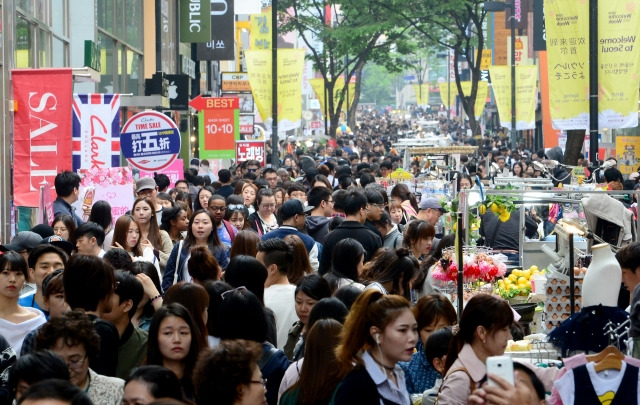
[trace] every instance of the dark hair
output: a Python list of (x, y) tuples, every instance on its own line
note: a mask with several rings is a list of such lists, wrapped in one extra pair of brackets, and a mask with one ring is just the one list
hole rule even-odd
[(179, 191), (181, 192), (178, 192), (175, 198), (175, 202), (181, 201), (185, 203), (187, 206), (188, 212), (192, 212), (193, 203), (191, 195), (187, 192)]
[(209, 303), (209, 296), (204, 287), (198, 284), (181, 281), (168, 288), (164, 296), (164, 304), (169, 305), (175, 303), (180, 304), (189, 311), (193, 319), (196, 329), (192, 331), (193, 338), (198, 339), (200, 348), (208, 346), (207, 329), (203, 314), (208, 309)]
[(76, 227), (75, 223), (72, 216), (67, 214), (59, 214), (55, 216), (51, 226), (53, 227), (57, 222), (62, 222), (68, 230), (69, 234), (69, 242), (75, 245), (74, 240), (75, 242), (74, 234)]
[(74, 187), (79, 189), (81, 178), (77, 173), (70, 171), (66, 170), (57, 174), (54, 181), (55, 190), (57, 195), (61, 197), (67, 197), (73, 193)]
[[(203, 208), (200, 202), (200, 193), (204, 191), (208, 191), (209, 192), (213, 195), (215, 194), (215, 190), (211, 187), (209, 186), (205, 186), (199, 189), (197, 194), (196, 199), (194, 202), (194, 211), (200, 210), (201, 209), (208, 210), (208, 206)], [(207, 205), (209, 201), (210, 200), (207, 200)]]
[(154, 398), (172, 398), (178, 400), (184, 400), (180, 382), (173, 372), (159, 365), (146, 365), (134, 368), (126, 380), (125, 385), (132, 381), (137, 381), (142, 382)]
[(346, 206), (347, 200), (347, 191), (345, 190), (340, 189), (333, 192), (334, 208), (334, 210), (340, 212), (344, 212)]
[(255, 207), (257, 211), (257, 207), (261, 204), (264, 197), (273, 197), (275, 198), (274, 190), (273, 190), (269, 188), (261, 188), (257, 193), (255, 201)]
[(322, 186), (318, 186), (310, 189), (307, 195), (307, 201), (308, 205), (318, 208), (321, 205), (322, 201), (328, 201), (332, 197), (332, 193), (330, 189)]
[(43, 281), (43, 297), (47, 298), (54, 294), (64, 293), (63, 278), (63, 270), (56, 270), (47, 276)]
[(327, 281), (322, 277), (316, 274), (309, 274), (302, 278), (296, 286), (294, 294), (295, 297), (299, 291), (316, 301), (322, 300), (320, 299), (331, 297), (331, 290), (329, 285)]
[(122, 269), (127, 270), (133, 262), (132, 258), (129, 253), (122, 249), (115, 248), (109, 250), (104, 254), (103, 259), (109, 262), (114, 269)]
[(411, 305), (409, 301), (403, 297), (396, 295), (385, 295), (374, 289), (365, 291), (358, 297), (346, 319), (342, 335), (341, 342), (336, 351), (340, 376), (343, 377), (353, 370), (354, 363), (359, 366), (364, 366), (359, 353), (364, 350), (374, 347), (375, 343), (369, 329), (374, 326), (383, 330), (400, 315), (401, 310), (410, 310)]
[(389, 294), (399, 294), (410, 300), (410, 282), (419, 271), (419, 262), (411, 255), (409, 250), (405, 248), (399, 248), (395, 250), (387, 249), (380, 249), (370, 263), (363, 277), (370, 282), (377, 282), (386, 287)]
[(335, 297), (326, 297), (317, 301), (311, 310), (309, 314), (308, 322), (306, 326), (309, 331), (316, 322), (322, 319), (333, 319), (343, 324), (349, 311), (344, 303), (339, 299)]
[(334, 216), (334, 217), (330, 219), (328, 229), (329, 232), (333, 231), (336, 228), (343, 222), (345, 221), (345, 218), (340, 216)]
[(351, 285), (347, 285), (342, 287), (341, 287), (334, 293), (334, 297), (338, 299), (350, 310), (352, 306), (363, 291), (358, 288)]
[(523, 374), (526, 374), (529, 378), (534, 389), (538, 400), (542, 401), (545, 400), (546, 394), (546, 390), (542, 382), (534, 372), (527, 367), (522, 364), (518, 362), (513, 362), (514, 371), (518, 371)]
[(215, 320), (219, 310), (222, 299), (221, 294), (234, 288), (229, 284), (223, 281), (208, 281), (203, 285), (209, 296), (208, 314), (209, 314), (206, 324), (208, 334), (211, 336), (219, 336), (215, 328)]
[(435, 230), (433, 226), (428, 222), (423, 220), (414, 220), (409, 222), (405, 228), (403, 240), (403, 246), (410, 249), (421, 239), (435, 238)]
[(289, 271), (287, 273), (287, 278), (291, 284), (298, 284), (302, 278), (306, 275), (313, 273), (313, 269), (310, 262), (308, 253), (305, 245), (301, 238), (293, 233), (284, 237), (283, 240), (290, 245), (293, 251), (293, 258), (289, 267)]
[(615, 256), (621, 268), (626, 269), (632, 272), (632, 273), (636, 273), (636, 271), (640, 265), (640, 242), (632, 242), (618, 250)]
[[(171, 196), (168, 192), (159, 192), (156, 197), (156, 201), (161, 200), (170, 202), (171, 206), (171, 208), (175, 207), (175, 203)], [(164, 216), (165, 210), (168, 208), (164, 208), (163, 211), (163, 218)]]
[(154, 181), (155, 181), (158, 188), (158, 190), (163, 190), (167, 189), (170, 185), (171, 182), (168, 176), (164, 174), (160, 173), (154, 173)]
[(283, 240), (278, 238), (271, 238), (273, 239), (264, 240), (258, 243), (257, 248), (259, 252), (264, 252), (264, 263), (267, 268), (272, 265), (276, 264), (280, 273), (284, 275), (288, 275), (290, 264), (293, 260), (293, 248)]
[(329, 189), (330, 192), (332, 188), (331, 184), (326, 175), (320, 174), (318, 174), (313, 177), (310, 182), (310, 186), (315, 187), (314, 184), (318, 182), (319, 182), (323, 183), (325, 188)]
[(256, 233), (251, 230), (240, 230), (236, 235), (232, 243), (229, 255), (231, 259), (239, 255), (246, 255), (255, 257), (258, 251), (257, 246), (260, 241), (260, 237)]
[(328, 403), (332, 397), (335, 387), (340, 383), (341, 377), (338, 372), (338, 367), (335, 350), (339, 343), (343, 327), (338, 321), (331, 319), (321, 319), (310, 329), (305, 341), (304, 359), (298, 380), (288, 391), (298, 390), (296, 403), (309, 404)]
[(147, 365), (163, 365), (163, 357), (158, 344), (158, 337), (160, 330), (160, 326), (163, 320), (171, 316), (174, 316), (183, 319), (187, 324), (191, 333), (191, 343), (189, 348), (189, 352), (184, 360), (184, 375), (181, 381), (190, 381), (192, 372), (198, 356), (202, 347), (200, 342), (198, 330), (193, 318), (187, 309), (180, 304), (176, 303), (162, 305), (154, 314), (149, 328), (147, 350)]
[(360, 186), (364, 188), (368, 185), (371, 184), (375, 184), (375, 177), (370, 173), (362, 173), (360, 177)]
[(225, 272), (224, 277), (225, 281), (235, 288), (243, 286), (256, 295), (262, 305), (264, 305), (264, 284), (268, 276), (266, 268), (263, 264), (254, 257), (246, 255), (237, 255), (231, 259), (229, 264)]
[(265, 341), (267, 336), (267, 322), (264, 310), (257, 297), (249, 290), (235, 289), (225, 294), (216, 318), (215, 329), (222, 340), (235, 339), (245, 339), (261, 343)]
[(359, 278), (357, 267), (365, 254), (365, 250), (361, 243), (354, 239), (350, 238), (345, 238), (338, 242), (333, 249), (332, 256), (331, 269), (329, 273), (325, 275), (331, 287), (334, 292), (338, 287), (340, 279), (345, 278), (351, 279), (352, 281), (357, 282)]
[(90, 215), (88, 221), (96, 223), (99, 225), (105, 230), (109, 228), (113, 224), (112, 212), (112, 208), (108, 202), (103, 200), (100, 200), (95, 202), (91, 208)]
[(410, 192), (410, 191), (407, 185), (401, 183), (394, 186), (391, 191), (391, 198), (397, 197), (404, 201), (408, 200), (413, 208), (417, 213), (418, 209), (418, 205), (414, 194)]
[(85, 393), (69, 381), (60, 379), (50, 379), (38, 382), (30, 386), (23, 394), (17, 402), (19, 405), (28, 400), (55, 399), (67, 402), (73, 405), (93, 405), (93, 403)]
[[(125, 214), (119, 217), (116, 221), (113, 233), (112, 243), (116, 246), (115, 243), (119, 243), (125, 251), (128, 249), (127, 243), (128, 231), (131, 223), (135, 223), (138, 228), (138, 231), (140, 231), (140, 227), (138, 223), (132, 215)], [(140, 236), (137, 241), (136, 245), (132, 249), (133, 254), (136, 256), (142, 256), (142, 250), (140, 246), (140, 242), (143, 237)], [(110, 249), (113, 250), (121, 250), (119, 249)]]
[[(198, 246), (191, 248), (191, 257), (189, 261), (188, 271), (193, 280), (202, 284), (206, 281), (218, 281), (220, 268), (218, 263), (215, 257), (207, 247), (202, 246)], [(215, 228), (213, 232), (217, 232)]]
[(219, 238), (217, 230), (215, 227), (215, 220), (211, 212), (207, 210), (201, 209), (194, 212), (189, 222), (186, 239), (185, 237), (183, 248), (190, 249), (196, 242), (195, 237), (193, 234), (193, 224), (195, 219), (198, 215), (203, 214), (207, 215), (212, 224), (212, 230), (208, 238), (207, 243), (210, 250), (218, 249), (222, 249), (222, 244)]
[(437, 322), (441, 319), (445, 320), (449, 325), (453, 325), (457, 323), (457, 316), (454, 308), (450, 301), (442, 294), (434, 293), (423, 296), (414, 307), (413, 310), (418, 326), (418, 331)]
[(477, 327), (482, 326), (487, 330), (489, 334), (493, 334), (500, 329), (509, 327), (514, 320), (513, 313), (509, 304), (505, 301), (487, 294), (482, 294), (472, 297), (464, 308), (459, 325), (460, 329), (458, 334), (455, 336), (446, 359), (445, 370), (445, 375), (458, 357), (459, 352), (466, 343), (471, 344), (474, 338)]
[(160, 228), (161, 229), (167, 232), (170, 232), (172, 226), (171, 221), (177, 220), (179, 217), (181, 212), (183, 211), (187, 212), (181, 207), (177, 205), (170, 208), (163, 208)]
[(133, 275), (127, 271), (117, 270), (114, 273), (115, 279), (119, 286), (115, 290), (115, 294), (117, 294), (119, 298), (119, 304), (121, 304), (125, 301), (132, 300), (132, 306), (128, 313), (130, 319), (134, 316), (143, 297), (144, 293), (144, 289), (142, 283)]
[(41, 256), (48, 253), (52, 253), (57, 254), (60, 258), (64, 265), (66, 265), (68, 258), (65, 252), (61, 249), (56, 246), (49, 244), (41, 244), (32, 249), (29, 253), (27, 262), (29, 268), (35, 268), (37, 262)]
[(83, 312), (78, 310), (66, 311), (58, 317), (53, 317), (40, 328), (36, 336), (35, 343), (36, 350), (52, 350), (60, 339), (69, 347), (80, 344), (85, 348), (87, 356), (90, 365), (97, 360), (100, 352), (100, 337), (94, 329), (93, 322), (90, 317)]
[(339, 185), (339, 187), (344, 190), (348, 190), (351, 186), (356, 186), (356, 183), (354, 178), (348, 175), (342, 175), (338, 177)]
[(228, 183), (231, 179), (231, 172), (227, 169), (222, 169), (218, 171), (218, 178), (221, 183)]
[(100, 302), (111, 295), (113, 292), (115, 281), (112, 267), (108, 262), (95, 256), (79, 255), (74, 255), (69, 260), (63, 275), (63, 281), (66, 301), (72, 309), (81, 309), (87, 311), (96, 311)]
[(148, 197), (138, 197), (133, 204), (131, 212), (134, 213), (136, 207), (139, 203), (144, 202), (151, 208), (151, 217), (149, 221), (149, 230), (147, 238), (156, 249), (160, 249), (162, 246), (162, 239), (158, 223), (156, 216), (157, 214), (155, 210), (156, 208), (154, 203), (152, 199)]
[(77, 227), (74, 233), (74, 237), (76, 240), (88, 234), (90, 238), (95, 237), (98, 246), (102, 247), (104, 241), (105, 235), (104, 229), (99, 225), (93, 222), (85, 222)]
[(424, 348), (425, 355), (429, 365), (433, 366), (433, 360), (437, 358), (440, 359), (448, 353), (450, 347), (454, 337), (451, 325), (435, 331), (428, 338)]
[(24, 355), (18, 358), (12, 368), (9, 374), (10, 380), (10, 386), (15, 390), (19, 381), (23, 381), (31, 385), (43, 380), (54, 379), (69, 380), (70, 376), (68, 367), (64, 360), (57, 354), (49, 350), (42, 350)]
[(344, 207), (344, 211), (347, 216), (354, 215), (358, 213), (361, 209), (365, 209), (368, 204), (367, 199), (363, 192), (357, 190), (347, 191), (346, 198), (346, 203)]
[(201, 355), (194, 372), (194, 385), (198, 404), (209, 404), (232, 405), (242, 397), (242, 386), (252, 384), (253, 369), (258, 363), (262, 355), (262, 347), (254, 342), (242, 340), (228, 340), (222, 342), (214, 348), (206, 350)]
[[(136, 261), (131, 264), (128, 269), (131, 274), (135, 276), (139, 274), (144, 274), (148, 276), (152, 281), (157, 291), (161, 293), (162, 291), (160, 280), (157, 269), (155, 267), (152, 263), (144, 261)], [(146, 317), (151, 317), (155, 311), (153, 305), (150, 300), (154, 297), (148, 297), (149, 299), (146, 303), (143, 310), (143, 315)]]

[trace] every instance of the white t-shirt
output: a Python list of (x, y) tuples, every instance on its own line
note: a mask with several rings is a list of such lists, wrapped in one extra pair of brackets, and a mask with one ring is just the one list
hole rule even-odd
[[(613, 399), (619, 387), (624, 375), (627, 365), (624, 361), (621, 370), (606, 370), (596, 374), (593, 362), (586, 364), (589, 377), (596, 393), (603, 404), (610, 403)], [(553, 382), (562, 400), (562, 404), (573, 404), (575, 399), (575, 386), (573, 370), (570, 370), (558, 380)], [(640, 379), (638, 379), (638, 399), (640, 402)]]
[(46, 319), (40, 310), (30, 307), (22, 307), (32, 313), (39, 315), (21, 323), (16, 324), (0, 318), (0, 334), (6, 339), (9, 344), (18, 355), (20, 353), (23, 341), (26, 335), (31, 331), (36, 329), (46, 322)]
[(295, 285), (276, 284), (265, 289), (264, 294), (264, 300), (265, 306), (274, 312), (276, 321), (277, 337), (277, 348), (282, 350), (287, 341), (288, 332), (293, 324), (299, 320), (295, 310)]

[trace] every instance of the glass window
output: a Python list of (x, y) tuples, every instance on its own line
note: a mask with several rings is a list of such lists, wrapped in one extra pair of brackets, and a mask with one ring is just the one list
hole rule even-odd
[(115, 77), (114, 72), (115, 61), (114, 56), (114, 41), (110, 38), (103, 34), (99, 33), (98, 38), (101, 49), (101, 80), (99, 84), (99, 92), (106, 93), (114, 93), (114, 81)]
[(115, 21), (116, 27), (116, 37), (120, 38), (124, 38), (124, 24), (125, 16), (129, 11), (124, 8), (124, 0), (116, 0), (116, 14), (115, 12), (116, 17)]
[(33, 11), (32, 0), (17, 0), (16, 2), (16, 6), (28, 16), (32, 16), (33, 15)]
[(37, 46), (38, 58), (38, 67), (51, 67), (51, 33), (42, 29), (38, 29), (38, 42)]
[(65, 36), (65, 37), (69, 35), (68, 22), (68, 0), (52, 0), (52, 25), (51, 23), (52, 32), (61, 36)]
[(16, 22), (16, 46), (15, 63), (17, 68), (24, 68), (35, 67), (33, 57), (33, 52), (31, 52), (33, 41), (32, 27), (26, 19), (22, 16), (18, 15)]
[(51, 25), (51, 0), (36, 0), (36, 5), (35, 10), (37, 19), (49, 26)]
[(142, 3), (138, 0), (126, 0), (125, 11), (125, 25), (126, 35), (125, 39), (127, 43), (133, 47), (140, 49), (142, 48), (142, 24), (139, 23), (142, 21)]
[(116, 79), (117, 85), (113, 90), (117, 92), (122, 92), (124, 86), (124, 82), (125, 76), (124, 71), (126, 70), (126, 66), (125, 53), (124, 46), (118, 44), (117, 49), (117, 77)]
[(68, 50), (69, 48), (69, 44), (55, 37), (52, 40), (52, 67), (66, 67), (70, 64), (68, 62), (69, 58), (69, 54)]
[(97, 2), (98, 8), (97, 14), (98, 18), (98, 26), (108, 32), (113, 33), (114, 31), (114, 0), (101, 0)]
[(127, 50), (127, 70), (125, 87), (124, 91), (127, 93), (139, 94), (139, 85), (141, 84), (139, 80), (142, 74), (142, 62), (141, 64), (142, 59), (140, 55), (136, 53), (131, 50)]

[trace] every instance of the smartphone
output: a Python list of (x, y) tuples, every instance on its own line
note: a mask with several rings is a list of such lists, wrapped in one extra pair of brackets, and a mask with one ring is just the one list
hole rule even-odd
[[(510, 383), (512, 385), (514, 385), (514, 376), (513, 361), (511, 357), (507, 356), (492, 356), (487, 358), (486, 365), (487, 373), (491, 373), (499, 376)], [(494, 386), (498, 385), (489, 378), (488, 379), (488, 384)]]

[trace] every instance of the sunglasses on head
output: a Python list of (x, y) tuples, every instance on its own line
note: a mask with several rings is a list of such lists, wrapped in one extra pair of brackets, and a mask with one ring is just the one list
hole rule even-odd
[(244, 210), (245, 208), (245, 206), (241, 204), (232, 204), (227, 206), (227, 209), (231, 211), (240, 210)]

